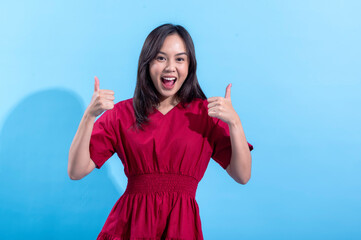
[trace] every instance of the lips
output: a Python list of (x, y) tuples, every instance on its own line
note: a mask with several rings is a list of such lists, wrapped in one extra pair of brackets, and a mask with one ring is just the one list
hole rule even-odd
[(175, 83), (177, 79), (176, 77), (172, 76), (164, 76), (160, 78), (162, 79), (161, 80), (163, 84), (163, 85), (165, 88), (170, 90), (171, 89), (172, 89), (175, 84)]
[(175, 81), (176, 83), (177, 78), (172, 76), (165, 76), (161, 77), (161, 80), (164, 84), (169, 85), (174, 85)]

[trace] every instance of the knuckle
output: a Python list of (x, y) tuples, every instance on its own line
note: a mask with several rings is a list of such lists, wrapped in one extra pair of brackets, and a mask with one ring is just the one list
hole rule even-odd
[(102, 102), (101, 103), (100, 105), (102, 109), (106, 109), (107, 105), (106, 107), (106, 103)]
[(106, 105), (107, 109), (111, 109), (115, 107), (114, 106), (113, 102), (110, 101), (106, 103)]

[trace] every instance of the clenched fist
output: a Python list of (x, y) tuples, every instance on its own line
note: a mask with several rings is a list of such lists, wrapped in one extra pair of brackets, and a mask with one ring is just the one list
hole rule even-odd
[(114, 91), (110, 90), (104, 90), (99, 88), (99, 79), (95, 76), (94, 92), (90, 103), (87, 109), (88, 114), (91, 116), (96, 117), (103, 113), (105, 111), (114, 108), (114, 104), (113, 100), (115, 99), (114, 95)]
[(228, 124), (230, 124), (236, 122), (239, 118), (238, 114), (237, 114), (232, 105), (231, 98), (231, 88), (232, 84), (229, 84), (226, 89), (226, 93), (224, 98), (222, 97), (212, 97), (207, 99), (208, 101), (208, 115), (212, 117), (215, 117), (220, 119), (224, 122)]

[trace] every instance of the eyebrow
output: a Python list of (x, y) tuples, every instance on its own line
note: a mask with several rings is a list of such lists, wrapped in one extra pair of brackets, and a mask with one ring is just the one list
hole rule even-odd
[[(187, 56), (189, 55), (185, 52), (180, 52), (182, 53), (178, 53), (174, 56), (184, 55), (188, 55)], [(166, 55), (167, 55), (167, 54), (161, 51), (159, 53)]]

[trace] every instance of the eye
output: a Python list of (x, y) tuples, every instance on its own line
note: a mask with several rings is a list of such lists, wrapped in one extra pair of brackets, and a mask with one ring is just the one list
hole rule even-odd
[(185, 61), (184, 58), (178, 58), (175, 60), (180, 61)]
[(162, 56), (157, 56), (156, 59), (160, 61), (162, 61), (166, 59)]

